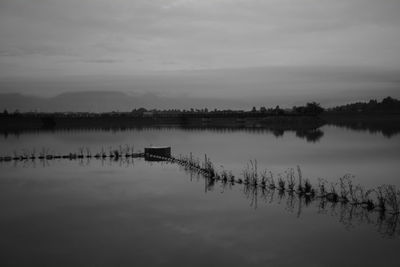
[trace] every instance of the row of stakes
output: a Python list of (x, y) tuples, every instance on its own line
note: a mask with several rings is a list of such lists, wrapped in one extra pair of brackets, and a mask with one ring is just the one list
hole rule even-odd
[[(322, 198), (330, 202), (340, 202), (346, 204), (361, 206), (369, 210), (374, 210), (383, 212), (387, 211), (384, 205), (385, 199), (378, 199), (378, 203), (374, 203), (372, 200), (366, 201), (356, 200), (350, 201), (349, 199), (341, 197), (336, 193), (330, 192), (320, 192), (318, 195), (314, 189), (310, 190), (302, 191), (297, 190), (274, 185), (274, 186), (269, 185), (264, 181), (260, 181), (256, 179), (245, 179), (235, 178), (235, 176), (225, 171), (220, 174), (214, 168), (210, 160), (205, 155), (205, 160), (202, 167), (198, 161), (193, 160), (192, 155), (188, 158), (182, 157), (176, 158), (172, 156), (165, 156), (141, 153), (122, 153), (117, 150), (115, 150), (108, 153), (97, 153), (93, 155), (89, 153), (71, 153), (63, 155), (56, 155), (46, 154), (34, 155), (36, 154), (17, 156), (6, 156), (0, 157), (0, 162), (21, 161), (25, 161), (66, 159), (70, 160), (87, 159), (106, 159), (119, 160), (125, 158), (138, 158), (143, 157), (151, 158), (156, 160), (165, 161), (178, 164), (191, 171), (199, 174), (206, 178), (210, 182), (219, 181), (224, 183), (237, 184), (243, 184), (248, 188), (256, 190), (257, 188), (273, 190), (286, 191), (290, 193), (297, 193), (300, 197), (315, 198)], [(399, 213), (399, 206), (391, 210), (390, 213), (395, 214)]]
[(144, 156), (144, 153), (129, 153), (123, 154), (115, 153), (105, 154), (107, 153), (91, 155), (92, 154), (84, 154), (68, 153), (70, 154), (60, 155), (37, 155), (39, 156), (34, 155), (12, 156), (6, 156), (0, 157), (0, 162), (22, 161), (37, 160), (44, 160), (67, 159), (71, 160), (84, 159), (89, 159), (93, 158), (98, 159), (107, 159), (107, 158), (116, 160), (124, 158), (139, 158)]

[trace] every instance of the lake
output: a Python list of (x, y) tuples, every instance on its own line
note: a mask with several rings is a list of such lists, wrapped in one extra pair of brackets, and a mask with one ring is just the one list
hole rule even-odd
[[(399, 266), (400, 230), (398, 215), (386, 214), (384, 219), (379, 212), (316, 200), (309, 202), (287, 193), (254, 191), (248, 190), (243, 185), (218, 183), (211, 185), (202, 177), (176, 164), (146, 161), (142, 158), (124, 160), (67, 160), (8, 162), (0, 162), (0, 232), (1, 266), (154, 266), (159, 265), (186, 266), (285, 266), (289, 265), (310, 266)], [(250, 161), (257, 161), (259, 171), (266, 169), (276, 175), (300, 166), (303, 175), (316, 185), (321, 177), (330, 185), (346, 174), (355, 175), (354, 183), (371, 188), (387, 183), (399, 187), (400, 135), (385, 136), (378, 132), (359, 131), (326, 125), (319, 129), (321, 133), (318, 138), (308, 138), (290, 130), (281, 134), (262, 129), (197, 129), (168, 127), (100, 131), (86, 130), (64, 131), (41, 131), (3, 135), (0, 140), (1, 154), (6, 156), (33, 150), (57, 154), (76, 152), (83, 147), (93, 152), (134, 145), (134, 151), (143, 151), (144, 147), (151, 145), (171, 146), (173, 155), (190, 155), (203, 161), (205, 153), (219, 170), (226, 169), (239, 178)]]

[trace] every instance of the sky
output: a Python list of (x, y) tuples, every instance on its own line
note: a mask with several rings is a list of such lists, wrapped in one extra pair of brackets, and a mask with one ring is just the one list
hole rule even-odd
[(400, 0), (176, 0), (0, 0), (0, 93), (16, 92), (33, 95), (50, 96), (65, 92), (92, 90), (155, 93), (169, 96), (180, 95), (211, 98), (252, 98), (280, 96), (285, 101), (290, 102), (290, 97), (298, 96), (304, 99), (316, 98), (325, 101), (343, 101), (343, 96), (339, 99), (335, 95), (350, 92), (348, 100), (365, 97), (381, 98), (389, 94), (399, 97), (400, 48)]

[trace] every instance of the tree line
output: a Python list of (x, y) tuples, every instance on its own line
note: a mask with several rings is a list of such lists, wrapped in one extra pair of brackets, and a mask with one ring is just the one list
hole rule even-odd
[(249, 110), (216, 109), (210, 110), (208, 108), (198, 109), (190, 108), (192, 109), (147, 109), (143, 107), (133, 109), (129, 112), (122, 112), (116, 111), (99, 113), (83, 112), (55, 112), (51, 113), (47, 112), (21, 112), (18, 110), (11, 112), (5, 109), (0, 115), (0, 117), (15, 117), (24, 116), (22, 117), (33, 116), (40, 117), (52, 115), (58, 117), (70, 117), (68, 118), (78, 117), (131, 117), (129, 116), (138, 117), (164, 115), (196, 115), (235, 115), (235, 114), (243, 116), (247, 115), (251, 116), (274, 115), (294, 115), (317, 116), (324, 113), (335, 114), (347, 113), (356, 114), (367, 114), (376, 113), (383, 114), (387, 113), (394, 114), (400, 114), (400, 100), (390, 97), (386, 97), (380, 102), (375, 99), (364, 102), (359, 102), (338, 106), (331, 108), (323, 108), (318, 102), (310, 102), (303, 106), (295, 106), (291, 108), (283, 109), (279, 105), (273, 108), (266, 108), (264, 105), (258, 108), (254, 106)]

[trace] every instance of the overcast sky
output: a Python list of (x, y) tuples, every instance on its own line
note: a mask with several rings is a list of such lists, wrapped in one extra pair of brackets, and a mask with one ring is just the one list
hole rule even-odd
[[(322, 88), (324, 85), (319, 78), (313, 83), (318, 71), (324, 68), (330, 77), (325, 85), (332, 90), (359, 89), (364, 86), (369, 90), (375, 90), (377, 97), (381, 91), (398, 93), (399, 79), (395, 79), (400, 69), (400, 0), (139, 0), (0, 0), (0, 92), (14, 91), (43, 94), (70, 90), (74, 91), (85, 90), (85, 86), (80, 82), (83, 78), (86, 84), (96, 77), (108, 76), (113, 85), (95, 86), (101, 90), (128, 90), (131, 85), (133, 90), (188, 94), (215, 97), (234, 91), (233, 97), (250, 94), (267, 96), (294, 89), (300, 80), (307, 80), (307, 86)], [(191, 87), (191, 71), (197, 72), (203, 70), (201, 78), (207, 80), (210, 75), (210, 83), (203, 83), (204, 93), (195, 93)], [(222, 78), (218, 78), (219, 84), (212, 83), (215, 69), (238, 69), (225, 86)], [(263, 71), (255, 71), (257, 86), (245, 88), (235, 85), (235, 79), (241, 80), (242, 73), (247, 80), (252, 69), (258, 70), (260, 66)], [(291, 83), (291, 76), (285, 76), (285, 67), (292, 69), (306, 69), (310, 75), (299, 78)], [(344, 82), (339, 70), (355, 71), (356, 79), (351, 81), (350, 74)], [(51, 88), (37, 86), (29, 88), (31, 81), (53, 84)], [(166, 74), (169, 80), (177, 79), (171, 87), (161, 87)], [(118, 82), (120, 75), (127, 75), (132, 78), (121, 87)], [(271, 82), (263, 77), (274, 77), (277, 69), (282, 73)], [(183, 84), (179, 84), (183, 72), (187, 78)], [(216, 71), (224, 78), (225, 71)], [(159, 80), (159, 86), (149, 85)], [(70, 82), (68, 86), (59, 83)], [(54, 81), (60, 84), (54, 87)]]

